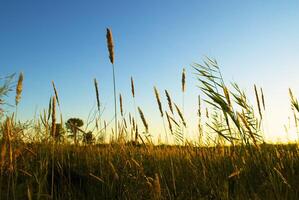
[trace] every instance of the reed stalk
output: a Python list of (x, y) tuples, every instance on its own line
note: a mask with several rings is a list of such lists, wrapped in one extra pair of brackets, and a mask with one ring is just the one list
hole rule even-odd
[(117, 136), (117, 125), (118, 122), (117, 117), (117, 108), (116, 91), (116, 79), (115, 74), (114, 57), (114, 43), (111, 29), (107, 28), (106, 31), (107, 31), (106, 35), (108, 51), (109, 51), (109, 58), (112, 65), (113, 77), (113, 84), (114, 102), (114, 109), (115, 127), (115, 133)]
[(17, 86), (16, 89), (15, 106), (16, 105), (15, 119), (15, 123), (17, 121), (18, 105), (20, 101), (23, 89), (23, 80), (24, 78), (23, 73), (20, 73), (18, 80)]

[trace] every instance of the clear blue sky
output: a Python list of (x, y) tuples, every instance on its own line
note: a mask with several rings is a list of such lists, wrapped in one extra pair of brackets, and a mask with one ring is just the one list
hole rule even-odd
[(118, 91), (123, 94), (125, 111), (130, 112), (133, 106), (130, 96), (130, 76), (134, 77), (136, 86), (137, 104), (142, 107), (152, 126), (160, 122), (152, 87), (156, 85), (161, 91), (168, 89), (179, 104), (181, 102), (180, 85), (180, 76), (183, 66), (187, 71), (186, 117), (193, 122), (196, 115), (195, 105), (199, 91), (196, 87), (196, 81), (190, 66), (191, 62), (201, 62), (204, 55), (216, 58), (222, 69), (226, 81), (237, 81), (251, 96), (253, 83), (264, 87), (268, 112), (268, 122), (269, 136), (284, 137), (283, 126), (291, 113), (288, 98), (288, 87), (292, 87), (299, 96), (299, 63), (298, 59), (299, 51), (299, 1), (191, 1), (170, 0), (130, 1), (102, 1), (56, 0), (50, 1), (34, 0), (0, 0), (0, 75), (4, 76), (15, 72), (25, 72), (24, 92), (20, 106), (20, 116), (25, 119), (31, 119), (37, 109), (38, 113), (47, 106), (49, 98), (52, 93), (51, 80), (55, 81), (61, 101), (61, 107), (65, 117), (76, 116), (86, 118), (90, 110), (95, 104), (93, 78), (97, 78), (100, 85), (100, 96), (106, 108), (105, 117), (112, 118), (113, 104), (111, 68), (106, 47), (106, 27), (112, 27), (115, 44), (115, 58)]

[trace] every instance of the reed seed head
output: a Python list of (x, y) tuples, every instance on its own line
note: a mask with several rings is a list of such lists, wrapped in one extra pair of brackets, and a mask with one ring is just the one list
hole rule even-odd
[(54, 91), (55, 96), (58, 106), (60, 106), (60, 104), (57, 90), (55, 86), (54, 81), (52, 81), (52, 84)]
[(107, 31), (106, 36), (107, 41), (107, 45), (109, 53), (109, 58), (111, 63), (114, 64), (114, 45), (112, 33), (111, 29), (107, 28), (106, 31)]
[(100, 101), (99, 94), (98, 83), (96, 79), (94, 79), (94, 84), (96, 95), (97, 106), (99, 113), (100, 111)]
[(123, 105), (122, 96), (120, 93), (119, 95), (120, 109), (121, 115), (123, 118)]
[(161, 116), (162, 117), (163, 117), (162, 104), (161, 102), (159, 93), (156, 87), (154, 87), (155, 96), (156, 98), (159, 109)]
[(145, 129), (148, 134), (148, 124), (141, 109), (142, 108), (138, 107), (138, 111), (141, 119), (145, 128)]
[(171, 132), (172, 134), (173, 132), (172, 125), (170, 119), (170, 117), (166, 111), (166, 114), (168, 123), (169, 129)]
[(17, 106), (20, 101), (23, 88), (23, 73), (20, 73), (18, 80), (18, 81), (16, 89), (16, 95), (15, 102)]
[(168, 104), (170, 110), (172, 114), (174, 113), (173, 110), (172, 101), (170, 95), (166, 89), (165, 92)]
[(135, 98), (135, 94), (134, 81), (132, 76), (131, 79), (131, 90), (133, 98)]
[(185, 69), (184, 67), (182, 74), (182, 92), (185, 92), (186, 86), (186, 74)]

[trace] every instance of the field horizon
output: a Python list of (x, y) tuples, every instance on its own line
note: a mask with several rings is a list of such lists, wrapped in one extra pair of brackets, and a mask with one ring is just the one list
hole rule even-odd
[(270, 0), (245, 2), (225, 1), (141, 1), (132, 0), (124, 1), (15, 1), (0, 1), (0, 200), (65, 200), (111, 200), (244, 200), (294, 200), (299, 199), (299, 96), (298, 61), (299, 5), (297, 1), (274, 2)]

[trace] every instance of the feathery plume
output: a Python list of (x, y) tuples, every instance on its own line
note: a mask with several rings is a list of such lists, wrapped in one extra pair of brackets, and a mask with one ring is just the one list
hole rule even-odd
[(48, 112), (48, 116), (47, 120), (49, 120), (51, 115), (52, 109), (52, 96), (51, 96), (49, 101)]
[(184, 67), (182, 74), (182, 92), (185, 92), (186, 86), (186, 74), (185, 69)]
[(100, 101), (99, 96), (98, 83), (95, 77), (94, 81), (94, 85), (96, 94), (97, 107), (99, 112), (100, 112)]
[(135, 97), (135, 93), (134, 82), (133, 77), (131, 77), (131, 90), (133, 98)]
[(165, 92), (168, 104), (170, 110), (172, 114), (174, 113), (173, 110), (172, 101), (170, 96), (167, 90), (165, 90)]
[(154, 87), (155, 96), (156, 98), (159, 109), (161, 116), (162, 118), (163, 116), (162, 105), (160, 100), (160, 96), (158, 91), (156, 87)]
[(108, 28), (105, 30), (107, 31), (106, 36), (107, 41), (107, 45), (109, 53), (109, 58), (111, 63), (114, 64), (114, 46), (112, 33), (110, 29)]
[(113, 75), (113, 84), (114, 102), (114, 112), (115, 130), (115, 134), (117, 134), (118, 133), (117, 128), (118, 121), (117, 118), (117, 105), (116, 88), (116, 80), (115, 75), (114, 58), (114, 46), (112, 34), (111, 30), (109, 28), (105, 29), (107, 30), (106, 37), (107, 41), (107, 45), (109, 53), (109, 58), (112, 65)]
[(120, 93), (119, 95), (120, 109), (121, 115), (123, 118), (123, 105), (122, 96)]
[(173, 132), (172, 125), (170, 120), (170, 116), (168, 115), (167, 111), (165, 111), (166, 113), (168, 123), (169, 129), (171, 132), (172, 134)]
[(138, 111), (141, 119), (145, 128), (145, 129), (148, 134), (148, 124), (141, 109), (142, 108), (138, 107)]
[(53, 85), (54, 92), (58, 106), (60, 107), (60, 104), (57, 90), (55, 86), (54, 81), (52, 81), (52, 87)]
[(20, 101), (23, 88), (23, 73), (20, 73), (16, 89), (16, 95), (15, 102), (17, 106), (19, 102)]
[(138, 126), (136, 123), (135, 132), (135, 143), (139, 142), (138, 141), (139, 135)]

